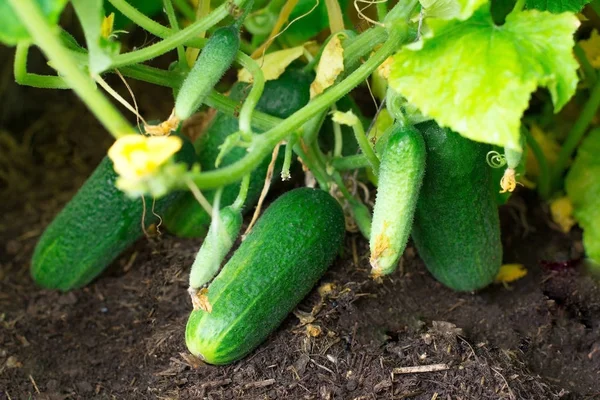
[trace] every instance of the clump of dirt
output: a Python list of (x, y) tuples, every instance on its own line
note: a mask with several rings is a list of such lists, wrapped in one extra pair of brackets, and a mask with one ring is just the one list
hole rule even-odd
[[(13, 190), (3, 200), (3, 218), (0, 231), (0, 398), (72, 399), (107, 398), (208, 399), (474, 399), (590, 399), (600, 395), (598, 376), (600, 357), (599, 313), (600, 303), (596, 282), (574, 260), (582, 256), (579, 234), (565, 235), (551, 229), (544, 209), (531, 193), (519, 192), (502, 211), (505, 262), (524, 263), (529, 275), (509, 286), (495, 285), (475, 294), (453, 292), (434, 281), (410, 245), (403, 258), (400, 270), (379, 284), (368, 278), (368, 243), (357, 234), (347, 235), (345, 250), (320, 283), (320, 290), (314, 290), (263, 345), (242, 361), (223, 367), (208, 366), (186, 353), (183, 329), (192, 307), (186, 292), (189, 267), (202, 240), (175, 238), (165, 233), (156, 241), (140, 240), (90, 286), (64, 294), (37, 288), (28, 276), (29, 260), (38, 236), (102, 157), (110, 140), (72, 95), (63, 95), (57, 106), (77, 113), (77, 126), (87, 126), (85, 133), (66, 123), (49, 126), (52, 131), (30, 145), (31, 154), (49, 155), (56, 148), (65, 150), (57, 160), (37, 156), (27, 190)], [(31, 126), (25, 123), (20, 131), (10, 122), (16, 138)]]

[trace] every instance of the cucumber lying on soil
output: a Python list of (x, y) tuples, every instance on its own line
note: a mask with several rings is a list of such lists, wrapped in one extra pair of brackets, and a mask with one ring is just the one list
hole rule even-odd
[(485, 287), (493, 281), (500, 267), (502, 260), (502, 250), (498, 211), (494, 195), (491, 189), (491, 171), (486, 162), (486, 155), (490, 146), (467, 139), (454, 132), (440, 127), (434, 122), (427, 122), (416, 126), (423, 134), (427, 150), (426, 172), (417, 204), (412, 236), (419, 254), (434, 277), (446, 286), (458, 291), (471, 291)]
[(212, 307), (212, 312), (197, 310), (192, 312), (186, 326), (186, 344), (191, 353), (212, 364), (225, 364), (241, 359), (260, 344), (283, 320), (311, 289), (333, 261), (342, 244), (345, 228), (343, 211), (335, 199), (322, 190), (301, 188), (287, 192), (275, 201), (259, 219), (256, 225), (208, 288), (207, 299)]
[[(93, 173), (75, 195), (44, 231), (34, 250), (31, 267), (31, 274), (36, 283), (43, 287), (65, 291), (86, 285), (104, 270), (123, 251), (143, 235), (142, 220), (144, 206), (141, 198), (132, 200), (114, 186), (117, 177), (110, 159), (106, 155)], [(148, 226), (158, 221), (154, 214), (162, 215), (169, 206), (186, 192), (176, 192), (156, 200), (153, 207), (153, 198), (145, 198), (146, 208), (144, 226)], [(182, 137), (184, 144), (176, 156), (176, 160), (193, 163), (195, 156), (192, 144)]]
[[(265, 89), (256, 109), (279, 118), (286, 118), (308, 103), (310, 96), (309, 89), (312, 77), (298, 70), (289, 69), (276, 80), (266, 82)], [(201, 237), (206, 234), (210, 221), (210, 215), (202, 208), (191, 194), (186, 194), (164, 215), (164, 224), (171, 233), (181, 237)], [(219, 148), (228, 136), (238, 130), (238, 119), (218, 112), (207, 130), (202, 135), (195, 144), (198, 154), (197, 160), (204, 171), (215, 170), (215, 162), (219, 153)], [(270, 159), (266, 158), (251, 174), (250, 184), (245, 205), (247, 210), (256, 203), (262, 189)], [(233, 203), (238, 194), (240, 183), (225, 186), (221, 198), (221, 207), (225, 207)], [(244, 148), (236, 147), (223, 158), (220, 166), (230, 165), (242, 158), (247, 153)], [(231, 99), (238, 101), (244, 99), (246, 84), (237, 83), (232, 90)], [(214, 191), (202, 192), (211, 203), (214, 197)]]

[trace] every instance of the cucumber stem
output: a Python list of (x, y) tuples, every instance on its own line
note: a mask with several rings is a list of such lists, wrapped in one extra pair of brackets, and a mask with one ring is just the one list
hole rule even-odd
[(137, 25), (149, 32), (159, 37), (164, 38), (172, 34), (170, 29), (156, 22), (139, 11), (125, 0), (108, 0), (112, 6)]
[(265, 79), (262, 70), (256, 61), (242, 52), (238, 52), (236, 60), (245, 68), (249, 71), (253, 78), (252, 87), (241, 108), (239, 118), (239, 127), (243, 139), (250, 142), (252, 138), (252, 114), (262, 95), (265, 83)]
[(388, 10), (388, 1), (386, 0), (380, 0), (376, 1), (376, 6), (377, 16), (379, 21), (382, 22), (384, 21), (386, 16), (387, 16)]
[[(229, 15), (229, 8), (233, 5), (227, 1), (210, 13), (179, 32), (171, 34), (161, 41), (157, 43), (142, 49), (122, 54), (114, 57), (111, 64), (112, 69), (124, 66), (143, 62), (159, 56), (190, 40), (194, 39), (198, 40), (198, 34), (207, 30), (220, 22)], [(243, 7), (249, 0), (233, 0), (232, 4), (238, 7)]]
[(538, 191), (543, 199), (548, 199), (550, 195), (551, 174), (549, 165), (546, 157), (540, 146), (528, 129), (524, 125), (521, 128), (521, 134), (525, 136), (526, 140), (538, 163), (540, 173), (538, 179)]
[(293, 132), (288, 139), (285, 149), (284, 158), (283, 164), (281, 172), (281, 179), (285, 181), (291, 178), (290, 170), (293, 152), (293, 149), (298, 140), (299, 136)]
[(27, 43), (17, 43), (14, 60), (13, 69), (15, 80), (20, 85), (46, 89), (70, 89), (69, 85), (65, 82), (63, 78), (59, 76), (41, 75), (27, 72), (27, 59), (30, 45)]
[(174, 5), (179, 11), (183, 16), (183, 17), (192, 22), (196, 20), (196, 15), (193, 8), (192, 7), (188, 2), (187, 0), (173, 0)]
[(233, 164), (218, 170), (202, 172), (189, 172), (190, 177), (200, 188), (214, 188), (234, 182), (249, 172), (265, 157), (270, 153), (271, 149), (291, 132), (297, 129), (318, 113), (324, 111), (355, 87), (370, 76), (373, 71), (391, 55), (395, 53), (398, 49), (409, 37), (408, 25), (404, 23), (397, 23), (390, 31), (389, 39), (364, 63), (339, 83), (315, 98), (307, 105), (264, 134), (254, 136), (252, 144), (247, 155), (242, 159)]
[[(595, 85), (591, 89), (590, 95), (577, 120), (570, 130), (562, 147), (559, 152), (556, 163), (553, 168), (551, 190), (556, 190), (560, 188), (560, 183), (568, 162), (573, 152), (580, 142), (600, 107), (600, 80), (597, 80)], [(546, 193), (549, 195), (552, 193)]]
[(241, 183), (239, 191), (237, 196), (234, 202), (231, 207), (236, 210), (241, 210), (246, 200), (249, 187), (250, 178), (250, 174), (243, 176)]
[(573, 49), (575, 55), (579, 61), (582, 69), (584, 73), (585, 79), (590, 87), (594, 86), (598, 78), (597, 73), (594, 67), (593, 67), (588, 59), (586, 54), (582, 47), (577, 43), (576, 43)]
[(371, 165), (369, 161), (364, 154), (358, 154), (356, 155), (347, 156), (345, 157), (335, 158), (330, 162), (333, 168), (338, 171), (350, 170), (368, 167)]
[(66, 82), (77, 94), (107, 130), (116, 138), (129, 134), (135, 134), (134, 129), (105, 96), (99, 92), (91, 78), (81, 71), (70, 53), (61, 43), (56, 30), (51, 27), (42, 14), (38, 6), (34, 0), (8, 0), (10, 5), (30, 34), (37, 46), (42, 50), (53, 66)]
[(511, 14), (520, 12), (525, 8), (526, 2), (525, 0), (517, 0), (517, 1), (512, 11), (511, 10)]
[(380, 162), (372, 147), (370, 142), (367, 137), (361, 122), (359, 121), (352, 126), (355, 136), (360, 148), (367, 159), (372, 169), (375, 176), (378, 176), (379, 170)]
[[(332, 120), (334, 137), (334, 142), (333, 157), (341, 157), (343, 148), (343, 139), (342, 132), (340, 124)], [(333, 112), (337, 111), (337, 106), (336, 108), (335, 104), (331, 107)]]
[[(171, 30), (175, 33), (180, 31), (178, 22), (176, 14), (171, 0), (163, 0), (164, 10), (167, 16)], [(185, 53), (185, 50), (182, 43), (176, 47), (178, 58), (180, 65), (187, 65)]]

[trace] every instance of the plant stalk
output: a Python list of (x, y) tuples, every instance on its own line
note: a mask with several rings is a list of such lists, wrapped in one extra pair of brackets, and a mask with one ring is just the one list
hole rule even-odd
[(105, 96), (99, 92), (91, 78), (81, 71), (69, 52), (61, 43), (56, 30), (52, 29), (42, 14), (35, 0), (8, 0), (10, 5), (32, 37), (35, 43), (44, 53), (53, 66), (66, 82), (77, 94), (107, 130), (116, 138), (129, 134), (135, 134), (134, 129)]

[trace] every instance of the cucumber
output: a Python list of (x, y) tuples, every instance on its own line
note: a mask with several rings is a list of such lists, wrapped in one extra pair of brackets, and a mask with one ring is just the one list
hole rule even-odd
[(238, 236), (243, 222), (242, 213), (231, 205), (220, 210), (219, 215), (219, 222), (218, 225), (215, 218), (204, 241), (196, 256), (191, 269), (189, 281), (191, 289), (198, 289), (211, 280), (216, 274), (222, 262), (230, 250)]
[(397, 122), (389, 136), (382, 154), (376, 199), (373, 211), (373, 217), (370, 240), (372, 275), (376, 277), (389, 274), (397, 268), (398, 261), (404, 251), (410, 234), (419, 192), (423, 179), (426, 155), (425, 146), (421, 133), (411, 126), (405, 126)]
[[(307, 104), (310, 98), (309, 88), (312, 80), (312, 76), (295, 69), (289, 69), (276, 80), (266, 82), (264, 92), (255, 109), (280, 118), (286, 118)], [(211, 218), (191, 194), (185, 194), (165, 215), (163, 219), (166, 227), (171, 233), (181, 237), (201, 237), (206, 234)], [(203, 171), (215, 170), (215, 162), (219, 153), (219, 148), (228, 136), (238, 130), (238, 119), (218, 112), (209, 127), (195, 143), (198, 153), (197, 160), (200, 164)], [(245, 205), (247, 210), (256, 203), (262, 189), (270, 159), (267, 158), (252, 172)], [(224, 187), (221, 198), (221, 208), (232, 204), (237, 196), (241, 184), (237, 183)], [(246, 150), (238, 147), (228, 153), (221, 162), (221, 166), (229, 165), (244, 157)], [(230, 96), (233, 100), (241, 101), (248, 86), (242, 83), (236, 83), (233, 88)], [(211, 203), (214, 198), (214, 191), (202, 192)], [(260, 133), (256, 128), (255, 132)]]
[(211, 313), (200, 310), (193, 311), (189, 318), (185, 333), (187, 347), (191, 353), (211, 364), (222, 365), (241, 359), (259, 345), (284, 319), (310, 290), (324, 273), (339, 251), (344, 235), (344, 216), (340, 205), (328, 193), (318, 189), (301, 188), (287, 192), (276, 200), (259, 219), (256, 225), (209, 287), (207, 295), (212, 308)]
[[(32, 258), (31, 273), (35, 282), (43, 287), (65, 291), (86, 285), (104, 270), (123, 251), (143, 235), (142, 223), (143, 204), (141, 198), (132, 200), (114, 186), (117, 178), (111, 159), (105, 156), (93, 173), (69, 202), (47, 227), (37, 244)], [(175, 157), (179, 161), (184, 161), (191, 165), (195, 157), (192, 144), (182, 137), (183, 145)], [(155, 201), (154, 212), (160, 215), (184, 192), (175, 192)], [(153, 198), (146, 198), (146, 217), (144, 221), (146, 227), (158, 220), (152, 213)]]
[(427, 268), (436, 279), (445, 285), (457, 291), (471, 291), (482, 288), (492, 283), (500, 267), (502, 259), (502, 250), (498, 212), (491, 186), (491, 172), (486, 162), (486, 155), (491, 147), (467, 139), (452, 131), (440, 128), (434, 121), (417, 125), (425, 140), (427, 151), (426, 171), (417, 205), (412, 233), (415, 245)]
[(177, 95), (174, 113), (178, 120), (184, 120), (190, 117), (201, 105), (210, 92), (219, 81), (232, 64), (240, 47), (239, 29), (235, 25), (219, 28), (214, 32), (207, 42), (191, 70), (185, 79)]

